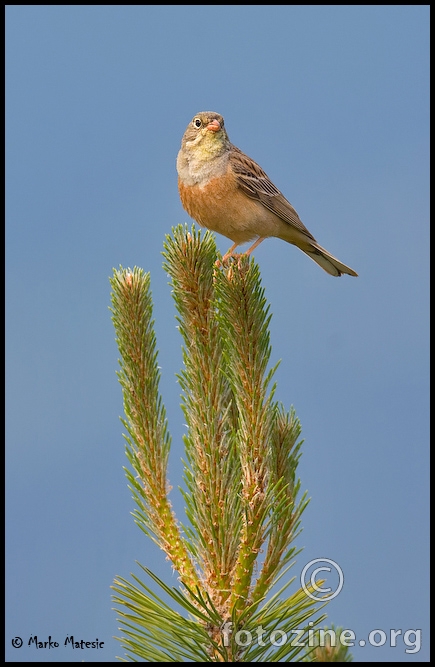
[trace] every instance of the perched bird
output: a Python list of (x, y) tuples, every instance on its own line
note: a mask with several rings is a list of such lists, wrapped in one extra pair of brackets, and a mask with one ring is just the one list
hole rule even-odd
[(238, 245), (256, 239), (255, 243), (245, 252), (248, 256), (266, 237), (278, 237), (298, 247), (332, 276), (340, 276), (344, 273), (357, 277), (355, 271), (342, 263), (321, 247), (301, 221), (296, 211), (257, 163), (230, 142), (221, 115), (214, 112), (199, 112), (192, 120), (185, 131), (177, 158), (178, 186), (182, 205), (189, 215), (200, 225), (223, 235), (235, 242), (224, 257), (223, 261), (232, 256)]

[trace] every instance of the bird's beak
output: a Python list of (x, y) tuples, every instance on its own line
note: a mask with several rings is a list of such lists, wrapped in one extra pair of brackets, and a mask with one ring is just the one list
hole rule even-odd
[(218, 132), (221, 128), (221, 126), (218, 120), (214, 119), (206, 126), (206, 129), (213, 132)]

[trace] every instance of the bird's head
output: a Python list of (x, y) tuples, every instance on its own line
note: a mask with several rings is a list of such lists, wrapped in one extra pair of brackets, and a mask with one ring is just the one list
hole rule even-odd
[(201, 112), (196, 114), (186, 129), (182, 141), (182, 148), (190, 151), (194, 151), (198, 156), (201, 155), (205, 158), (209, 158), (215, 156), (219, 156), (227, 150), (230, 144), (224, 125), (224, 119), (220, 114), (213, 112)]

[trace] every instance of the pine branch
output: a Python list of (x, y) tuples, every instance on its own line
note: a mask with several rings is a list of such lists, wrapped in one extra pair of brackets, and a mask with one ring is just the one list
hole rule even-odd
[(125, 419), (123, 423), (127, 431), (127, 455), (140, 481), (127, 471), (128, 476), (134, 496), (139, 508), (135, 515), (137, 524), (165, 551), (184, 581), (193, 587), (197, 584), (198, 578), (177, 523), (168, 497), (167, 464), (171, 441), (167, 426), (167, 419), (158, 388), (160, 376), (158, 368), (155, 336), (152, 317), (152, 301), (150, 287), (150, 277), (140, 269), (115, 271), (112, 280), (112, 317), (117, 336), (117, 343), (121, 355), (119, 379), (123, 389)]
[(230, 594), (232, 577), (238, 550), (240, 526), (240, 465), (234, 445), (234, 414), (233, 395), (228, 380), (223, 372), (223, 344), (216, 318), (214, 268), (216, 249), (213, 236), (207, 232), (201, 241), (199, 232), (188, 233), (180, 227), (174, 231), (174, 237), (167, 237), (164, 254), (165, 262), (164, 267), (170, 275), (174, 298), (179, 315), (179, 328), (184, 340), (183, 359), (185, 368), (178, 378), (183, 391), (183, 409), (189, 429), (184, 439), (189, 467), (185, 469), (187, 514), (192, 526), (188, 530), (191, 549), (201, 567), (203, 585), (213, 601), (223, 613), (223, 604)]
[(264, 561), (252, 595), (254, 601), (263, 597), (274, 584), (280, 573), (290, 560), (298, 554), (296, 548), (289, 549), (290, 545), (299, 533), (300, 518), (309, 501), (304, 494), (297, 504), (296, 500), (300, 490), (300, 482), (296, 478), (296, 469), (301, 455), (300, 451), (303, 441), (297, 442), (301, 431), (300, 423), (293, 409), (287, 414), (281, 405), (276, 405), (274, 439), (273, 447), (269, 448), (271, 476), (271, 486), (273, 497), (271, 501), (274, 509), (271, 519), (268, 536), (268, 547)]
[(218, 273), (216, 283), (220, 325), (225, 346), (225, 369), (232, 387), (238, 413), (237, 446), (242, 472), (242, 528), (231, 602), (242, 608), (250, 601), (250, 589), (254, 566), (266, 537), (266, 520), (269, 510), (268, 486), (270, 475), (268, 468), (268, 452), (273, 436), (273, 410), (271, 397), (266, 395), (272, 372), (265, 376), (271, 352), (268, 328), (270, 318), (260, 283), (258, 265), (244, 257), (229, 268)]

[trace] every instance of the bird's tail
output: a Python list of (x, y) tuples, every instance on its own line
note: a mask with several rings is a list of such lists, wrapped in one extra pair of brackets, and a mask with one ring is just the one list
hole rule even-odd
[(304, 248), (303, 251), (329, 274), (335, 276), (340, 276), (344, 273), (353, 276), (359, 275), (352, 269), (344, 264), (334, 257), (326, 250), (316, 243), (313, 242), (309, 250)]

